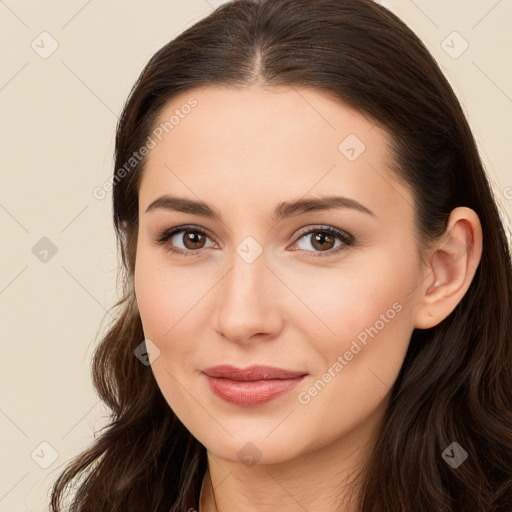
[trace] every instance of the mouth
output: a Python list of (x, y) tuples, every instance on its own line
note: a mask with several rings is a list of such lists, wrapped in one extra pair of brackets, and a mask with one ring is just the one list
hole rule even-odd
[(252, 407), (264, 404), (292, 390), (303, 380), (307, 373), (266, 366), (254, 366), (243, 369), (228, 365), (224, 365), (204, 369), (203, 373), (208, 381), (210, 389), (215, 395), (232, 404), (245, 407)]

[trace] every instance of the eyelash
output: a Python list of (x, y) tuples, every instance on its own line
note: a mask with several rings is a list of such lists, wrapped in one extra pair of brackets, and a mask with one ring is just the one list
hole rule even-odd
[[(327, 233), (338, 238), (343, 243), (338, 248), (327, 251), (310, 251), (302, 250), (303, 252), (310, 253), (306, 257), (325, 257), (335, 255), (353, 245), (355, 241), (354, 237), (349, 233), (340, 229), (330, 226), (319, 226), (308, 229), (308, 231), (300, 233), (295, 240), (294, 243), (306, 236), (318, 232)], [(154, 241), (157, 243), (163, 245), (171, 238), (178, 233), (187, 231), (191, 231), (199, 233), (209, 238), (211, 238), (207, 232), (203, 229), (193, 225), (184, 225), (168, 229), (159, 234)], [(185, 256), (197, 255), (202, 249), (192, 250), (183, 250), (170, 247), (166, 249), (170, 253)]]

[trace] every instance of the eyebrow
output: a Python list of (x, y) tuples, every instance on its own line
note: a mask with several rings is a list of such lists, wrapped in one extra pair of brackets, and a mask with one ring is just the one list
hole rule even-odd
[[(279, 204), (274, 210), (272, 219), (274, 223), (289, 217), (314, 211), (318, 211), (341, 208), (347, 208), (359, 211), (374, 217), (378, 217), (372, 211), (357, 201), (353, 199), (341, 196), (332, 195), (315, 198), (303, 198)], [(211, 205), (206, 202), (168, 195), (163, 195), (152, 202), (146, 209), (146, 213), (159, 209), (188, 213), (222, 221), (221, 214)]]

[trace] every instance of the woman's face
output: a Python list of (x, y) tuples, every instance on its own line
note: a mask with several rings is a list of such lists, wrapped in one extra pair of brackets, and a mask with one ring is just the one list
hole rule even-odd
[[(345, 439), (349, 448), (368, 436), (381, 417), (402, 364), (414, 326), (415, 299), (425, 274), (418, 257), (411, 193), (392, 174), (387, 134), (360, 114), (314, 89), (252, 87), (238, 90), (209, 87), (190, 91), (174, 98), (161, 115), (153, 133), (139, 195), (139, 226), (135, 274), (135, 289), (145, 335), (160, 351), (153, 351), (152, 369), (163, 395), (180, 420), (209, 451), (225, 459), (270, 463), (288, 460)], [(203, 372), (221, 364), (243, 369), (256, 364), (296, 372), (297, 377), (271, 374), (245, 374), (252, 382), (239, 382), (240, 375), (231, 375), (231, 379), (209, 377)]]

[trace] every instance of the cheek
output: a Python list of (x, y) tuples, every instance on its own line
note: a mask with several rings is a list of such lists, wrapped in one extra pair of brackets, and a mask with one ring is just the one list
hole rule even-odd
[[(314, 376), (302, 391), (298, 401), (308, 410), (308, 416), (314, 424), (332, 425), (331, 435), (336, 435), (336, 424), (359, 421), (381, 402), (391, 388), (399, 373), (408, 347), (412, 330), (409, 295), (418, 277), (412, 254), (402, 254), (398, 259), (396, 251), (381, 251), (378, 259), (359, 260), (357, 268), (321, 273), (316, 272), (314, 281), (306, 277), (295, 280), (295, 286), (310, 283), (307, 289), (307, 303), (311, 310), (315, 311), (321, 320), (322, 336), (309, 336), (317, 356)], [(300, 292), (306, 294), (305, 287)], [(333, 423), (333, 417), (339, 419)]]
[(173, 316), (173, 305), (176, 295), (169, 293), (165, 293), (166, 288), (164, 280), (158, 278), (158, 274), (148, 267), (144, 267), (144, 270), (138, 271), (136, 268), (135, 277), (135, 292), (139, 310), (144, 330), (145, 336), (151, 339), (162, 339), (172, 326)]
[(137, 254), (134, 282), (136, 297), (145, 334), (149, 338), (153, 337), (158, 340), (164, 340), (171, 337), (179, 323), (187, 320), (186, 316), (199, 301), (203, 293), (201, 281), (193, 278), (188, 272), (178, 268), (170, 268), (163, 262), (141, 249)]
[(308, 406), (312, 418), (316, 417), (328, 421), (324, 414), (338, 414), (341, 420), (349, 409), (354, 413), (353, 419), (361, 417), (378, 404), (390, 389), (400, 371), (409, 343), (412, 330), (409, 293), (417, 279), (417, 272), (411, 255), (402, 254), (398, 259), (395, 251), (386, 252), (381, 251), (378, 259), (358, 260), (358, 268), (323, 271), (312, 271), (310, 275), (304, 274), (299, 278), (295, 277), (291, 287), (306, 298), (307, 307), (315, 313), (316, 319), (308, 313), (300, 320), (302, 332), (309, 332), (308, 340), (314, 350), (311, 354), (315, 375), (301, 391), (299, 402)]
[(294, 321), (302, 325), (303, 331), (311, 333), (311, 340), (317, 343), (319, 352), (326, 352), (326, 347), (330, 347), (332, 351), (349, 350), (351, 341), (358, 338), (363, 342), (373, 334), (395, 329), (406, 329), (411, 323), (408, 313), (409, 307), (410, 293), (419, 277), (412, 252), (398, 256), (395, 248), (390, 248), (370, 254), (366, 257), (341, 262), (338, 268), (323, 268), (317, 267), (305, 268), (301, 273), (282, 270), (283, 279), (301, 300), (302, 304), (295, 305)]
[(198, 405), (185, 390), (189, 388), (186, 383), (190, 372), (195, 370), (197, 353), (200, 349), (196, 336), (199, 320), (197, 311), (201, 297), (205, 294), (201, 287), (192, 287), (190, 279), (182, 269), (170, 269), (149, 259), (145, 259), (142, 254), (138, 258), (135, 274), (135, 291), (145, 337), (155, 343), (160, 351), (159, 356), (150, 365), (157, 383), (169, 405), (189, 429), (194, 429), (194, 420), (189, 418)]
[(205, 347), (201, 345), (201, 337), (197, 334), (207, 330), (211, 319), (211, 310), (205, 310), (212, 304), (208, 296), (218, 279), (214, 273), (201, 270), (194, 265), (187, 267), (171, 266), (154, 256), (145, 258), (143, 252), (139, 257), (135, 271), (135, 292), (145, 336), (154, 342), (158, 347), (162, 357), (157, 359), (155, 369), (164, 362), (166, 367), (174, 373), (188, 372), (199, 364), (196, 354), (205, 352)]

